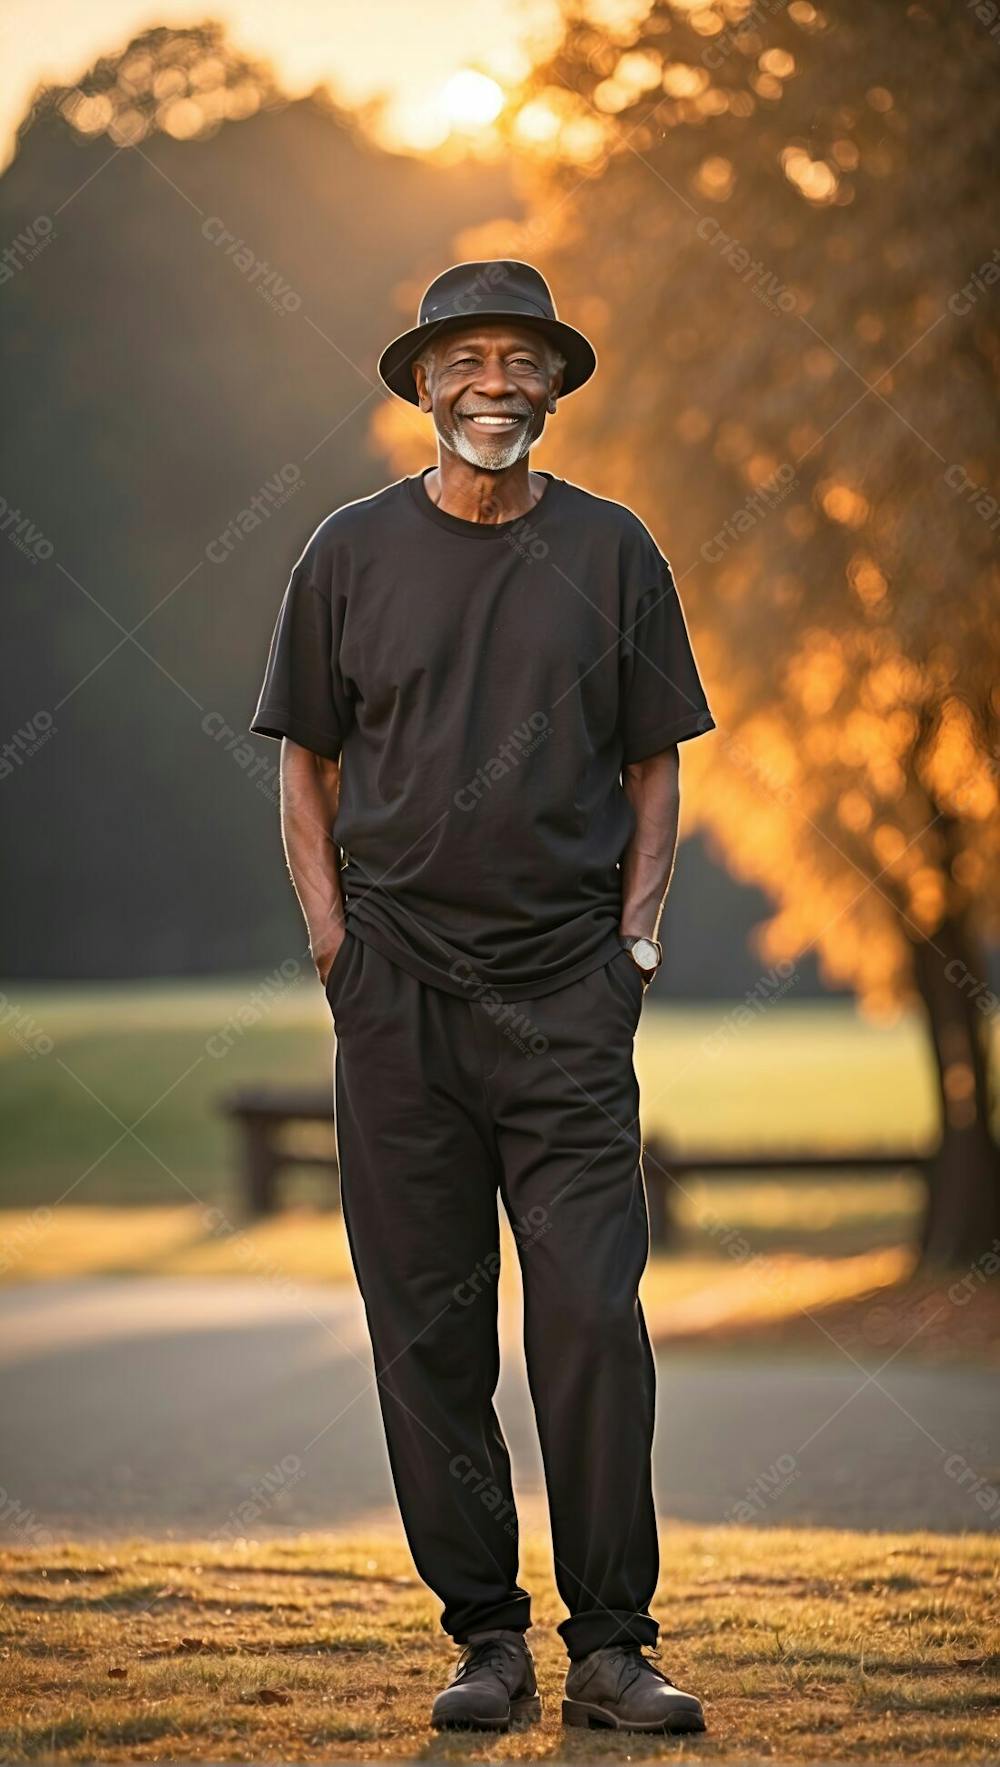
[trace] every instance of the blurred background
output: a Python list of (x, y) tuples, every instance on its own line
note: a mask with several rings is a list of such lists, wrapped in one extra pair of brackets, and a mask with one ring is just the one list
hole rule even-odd
[[(331, 1366), (347, 1342), (344, 1394), (364, 1352), (331, 1165), (329, 1022), (279, 848), (276, 746), (246, 734), (290, 564), (324, 514), (435, 458), (428, 422), (384, 393), (374, 364), (439, 269), (461, 257), (518, 256), (536, 263), (600, 353), (599, 374), (550, 424), (536, 463), (636, 509), (672, 562), (719, 730), (684, 753), (683, 839), (666, 921), (666, 966), (645, 1007), (638, 1043), (654, 1245), (645, 1298), (668, 1392), (686, 1393), (687, 1430), (658, 1449), (663, 1505), (682, 1516), (969, 1529), (1000, 1521), (1000, 1424), (987, 1396), (1000, 1353), (1000, 1152), (995, 1096), (1000, 850), (996, 241), (989, 172), (1000, 107), (998, 34), (981, 7), (798, 0), (493, 0), (488, 4), (228, 0), (211, 21), (172, 0), (7, 0), (0, 258), (7, 419), (0, 463), (0, 550), (7, 606), (0, 783), (6, 830), (0, 1046), (5, 1413), (16, 1418), (0, 1473), (31, 1519), (0, 1518), (8, 1534), (218, 1529), (258, 1467), (334, 1411)], [(371, 1390), (256, 1520), (262, 1531), (349, 1518), (389, 1498)], [(516, 1380), (506, 1400), (526, 1488), (536, 1479)], [(820, 1429), (790, 1478), (758, 1479)]]

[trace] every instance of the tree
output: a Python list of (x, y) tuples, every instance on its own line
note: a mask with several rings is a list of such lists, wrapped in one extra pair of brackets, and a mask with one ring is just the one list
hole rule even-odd
[(923, 1240), (926, 1260), (942, 1264), (980, 1259), (1000, 1233), (1000, 1159), (992, 1113), (989, 1040), (998, 1004), (987, 983), (982, 942), (997, 932), (1000, 891), (998, 760), (1000, 617), (993, 544), (1000, 520), (995, 414), (998, 340), (992, 285), (1000, 276), (989, 174), (1000, 109), (1000, 31), (986, 7), (932, 1), (889, 9), (854, 0), (690, 4), (658, 2), (615, 28), (574, 10), (559, 49), (518, 102), (511, 137), (535, 154), (533, 226), (520, 234), (553, 275), (563, 304), (597, 331), (601, 370), (573, 417), (572, 468), (650, 518), (676, 569), (720, 731), (699, 757), (697, 808), (735, 874), (766, 887), (777, 903), (760, 945), (771, 962), (816, 949), (826, 978), (853, 987), (868, 1010), (887, 1014), (919, 996), (926, 1011), (940, 1091), (942, 1128)]
[(334, 506), (370, 492), (378, 465), (365, 445), (369, 414), (384, 395), (374, 369), (381, 346), (405, 324), (391, 291), (423, 258), (440, 263), (456, 230), (472, 216), (509, 207), (509, 180), (503, 167), (441, 165), (383, 151), (322, 94), (289, 102), (268, 71), (245, 59), (218, 25), (143, 32), (65, 86), (36, 93), (0, 187), (0, 324), (7, 419), (0, 442), (0, 565), (8, 630), (0, 654), (0, 695), (7, 712), (0, 771), (8, 848), (33, 855), (31, 889), (8, 868), (0, 893), (6, 975), (75, 978), (268, 970), (300, 947), (301, 917), (275, 854), (276, 745), (245, 737), (287, 573), (313, 528)]

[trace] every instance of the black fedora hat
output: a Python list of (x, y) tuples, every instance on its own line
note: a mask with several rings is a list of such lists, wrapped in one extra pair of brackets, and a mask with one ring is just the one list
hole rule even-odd
[(416, 405), (418, 401), (411, 363), (434, 338), (451, 329), (484, 321), (517, 318), (544, 333), (566, 360), (560, 398), (574, 391), (592, 376), (597, 364), (595, 351), (583, 334), (559, 319), (547, 282), (537, 269), (520, 261), (504, 259), (456, 264), (437, 277), (426, 289), (420, 301), (417, 326), (400, 335), (383, 351), (378, 364), (379, 375), (392, 392)]

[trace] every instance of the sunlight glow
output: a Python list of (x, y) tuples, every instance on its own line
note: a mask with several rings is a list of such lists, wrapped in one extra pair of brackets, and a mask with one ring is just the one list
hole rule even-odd
[(440, 100), (443, 111), (452, 125), (462, 129), (473, 129), (487, 126), (495, 120), (504, 104), (504, 93), (497, 81), (472, 69), (464, 69), (457, 72), (445, 83)]

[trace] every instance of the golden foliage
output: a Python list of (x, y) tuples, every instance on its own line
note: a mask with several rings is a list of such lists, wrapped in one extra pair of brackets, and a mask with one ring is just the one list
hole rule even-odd
[(106, 57), (96, 63), (82, 86), (49, 86), (29, 112), (19, 132), (22, 137), (43, 114), (55, 113), (86, 137), (107, 136), (118, 147), (133, 147), (158, 131), (180, 140), (206, 139), (227, 121), (243, 121), (261, 108), (285, 102), (269, 68), (236, 52), (227, 42), (222, 25), (214, 22), (177, 30), (159, 27), (137, 36), (125, 58)]
[[(573, 18), (557, 55), (522, 101), (550, 103), (561, 119), (531, 177), (531, 214), (519, 240), (552, 277), (563, 310), (592, 330), (601, 364), (593, 384), (561, 414), (545, 450), (555, 468), (631, 505), (649, 522), (675, 567), (719, 730), (690, 753), (687, 819), (703, 825), (735, 874), (764, 888), (777, 905), (760, 941), (770, 961), (815, 950), (828, 979), (854, 987), (872, 1012), (891, 1013), (912, 989), (912, 946), (952, 916), (972, 917), (982, 933), (1000, 924), (1000, 606), (993, 566), (999, 472), (995, 415), (1000, 338), (988, 294), (995, 258), (986, 165), (1000, 110), (997, 42), (971, 12), (958, 16), (940, 0), (891, 16), (852, 0), (759, 9), (658, 0), (643, 21), (614, 32)], [(603, 170), (583, 177), (565, 148), (565, 120), (585, 107), (606, 142)]]

